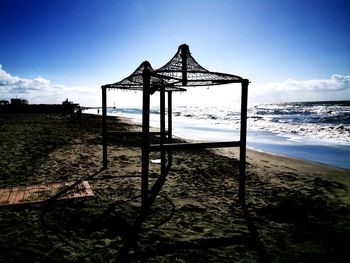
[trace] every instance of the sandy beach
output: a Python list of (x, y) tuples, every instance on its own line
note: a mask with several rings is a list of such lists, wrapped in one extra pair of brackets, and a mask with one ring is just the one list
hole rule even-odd
[[(132, 234), (137, 238), (128, 253), (130, 262), (259, 262), (259, 258), (238, 201), (238, 151), (229, 149), (174, 152), (173, 166), (162, 189), (140, 231), (135, 232), (132, 225), (139, 211), (140, 201), (141, 152), (140, 148), (141, 138), (121, 136), (109, 138), (109, 169), (99, 173), (89, 182), (96, 197), (57, 202), (43, 214), (43, 208), (39, 205), (0, 208), (0, 262), (115, 262), (127, 238)], [(349, 262), (350, 256), (347, 252), (350, 244), (350, 171), (321, 165), (296, 159), (249, 150), (247, 161), (247, 206), (259, 234), (260, 239), (271, 262)], [(74, 181), (99, 171), (102, 165), (101, 121), (99, 116), (83, 114), (81, 123), (72, 123), (62, 115), (2, 115), (3, 122), (0, 126), (0, 188), (4, 188), (46, 183), (58, 183)], [(125, 119), (108, 117), (109, 130), (120, 131), (135, 130), (141, 128)], [(150, 184), (159, 176), (159, 164), (150, 162)], [(160, 157), (155, 153), (152, 158), (156, 160)]]

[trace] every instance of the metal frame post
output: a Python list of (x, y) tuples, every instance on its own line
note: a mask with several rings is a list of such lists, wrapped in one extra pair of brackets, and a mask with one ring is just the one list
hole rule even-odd
[(101, 87), (102, 91), (102, 138), (102, 143), (103, 147), (102, 151), (103, 157), (103, 168), (105, 169), (109, 168), (106, 166), (108, 166), (107, 147), (107, 88), (103, 86)]
[[(165, 142), (166, 137), (165, 124), (165, 89), (163, 86), (160, 91), (160, 133), (161, 131), (160, 140), (160, 145), (163, 145)], [(166, 153), (164, 149), (161, 149), (161, 176), (165, 176), (166, 160)]]
[[(167, 143), (171, 144), (172, 142), (172, 91), (169, 91), (168, 94), (168, 138)], [(172, 152), (170, 149), (168, 152), (168, 167), (171, 167), (172, 163)]]
[(242, 83), (241, 102), (241, 117), (240, 138), (240, 161), (239, 182), (239, 200), (241, 204), (245, 204), (245, 199), (246, 177), (246, 147), (247, 125), (247, 110), (248, 94), (248, 90), (249, 80), (245, 79)]
[(142, 197), (141, 202), (141, 206), (143, 209), (147, 209), (149, 205), (149, 194), (148, 183), (149, 161), (149, 149), (150, 140), (149, 136), (150, 114), (150, 73), (146, 66), (142, 74), (143, 78), (143, 89), (142, 122), (142, 162), (141, 181), (142, 179), (141, 186), (141, 195)]

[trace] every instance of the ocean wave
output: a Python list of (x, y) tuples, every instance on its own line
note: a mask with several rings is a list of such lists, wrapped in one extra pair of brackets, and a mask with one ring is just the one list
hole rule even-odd
[[(262, 130), (289, 137), (293, 139), (297, 136), (310, 139), (315, 139), (329, 143), (344, 144), (350, 145), (350, 101), (341, 101), (339, 102), (303, 102), (291, 103), (263, 104), (257, 105), (248, 110), (248, 130)], [(234, 129), (239, 129), (240, 119), (240, 111), (229, 107), (210, 107), (180, 106), (173, 109), (174, 118), (181, 118), (188, 121), (201, 121), (211, 125), (222, 125), (228, 125)], [(122, 114), (142, 114), (142, 109), (138, 108), (126, 108), (124, 109), (117, 109), (113, 110)], [(150, 112), (154, 115), (160, 115), (159, 107), (152, 107)]]
[(249, 113), (254, 120), (254, 126), (260, 129), (270, 131), (279, 134), (290, 136), (298, 135), (301, 136), (335, 143), (346, 144), (350, 144), (350, 101), (343, 101), (341, 102), (317, 102), (295, 103), (287, 103), (263, 105), (258, 105), (250, 109)]

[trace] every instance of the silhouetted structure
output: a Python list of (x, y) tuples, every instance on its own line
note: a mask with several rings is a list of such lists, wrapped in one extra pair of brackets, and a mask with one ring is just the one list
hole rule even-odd
[(11, 105), (16, 106), (24, 105), (28, 105), (28, 101), (24, 99), (12, 98), (11, 101)]
[(1, 101), (0, 106), (0, 114), (56, 114), (71, 115), (75, 115), (80, 108), (79, 104), (66, 100), (61, 103), (63, 104), (28, 104), (28, 101), (24, 99), (13, 98), (10, 103), (4, 103), (7, 101)]
[(0, 105), (7, 105), (10, 103), (6, 100), (0, 100)]
[[(139, 90), (143, 92), (142, 141), (142, 181), (141, 185), (142, 195), (142, 209), (148, 209), (152, 204), (163, 185), (172, 164), (172, 151), (186, 149), (236, 147), (240, 147), (239, 199), (241, 203), (245, 203), (245, 185), (246, 139), (247, 100), (249, 80), (234, 75), (208, 71), (197, 63), (190, 53), (188, 45), (184, 44), (179, 47), (177, 52), (171, 60), (161, 68), (154, 70), (148, 61), (143, 62), (130, 76), (116, 83), (102, 86), (102, 123), (103, 145), (103, 167), (107, 169), (107, 140), (108, 136), (106, 119), (107, 115), (107, 109), (106, 105), (107, 97), (107, 90), (111, 89), (132, 90)], [(240, 141), (215, 142), (195, 143), (172, 143), (172, 92), (183, 91), (187, 91), (182, 87), (193, 86), (207, 86), (228, 84), (231, 83), (241, 83), (241, 116)], [(160, 92), (160, 134), (160, 144), (150, 144), (150, 96), (156, 92)], [(161, 175), (149, 191), (148, 175), (149, 171), (149, 154), (153, 151), (160, 151), (161, 161)], [(168, 93), (168, 130), (166, 130), (165, 123), (165, 94)]]

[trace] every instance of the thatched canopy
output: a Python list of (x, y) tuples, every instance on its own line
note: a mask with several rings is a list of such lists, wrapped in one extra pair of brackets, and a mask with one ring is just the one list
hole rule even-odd
[(103, 86), (109, 89), (136, 90), (144, 90), (144, 75), (146, 71), (150, 79), (150, 85), (152, 93), (163, 88), (167, 91), (185, 91), (184, 86), (205, 86), (220, 85), (232, 83), (242, 83), (243, 79), (238, 76), (224, 73), (212, 72), (199, 65), (192, 56), (189, 50), (189, 45), (184, 44), (179, 47), (177, 52), (170, 61), (160, 68), (156, 70), (154, 70), (148, 61), (144, 61), (131, 75), (120, 81), (113, 84), (108, 84)]
[(110, 89), (133, 90), (144, 90), (144, 72), (148, 72), (150, 76), (150, 85), (154, 91), (159, 90), (162, 86), (168, 91), (186, 91), (185, 89), (177, 87), (173, 87), (173, 85), (169, 84), (163, 77), (153, 76), (154, 70), (151, 65), (148, 61), (144, 61), (131, 75), (118, 82), (111, 84), (104, 85), (104, 87)]
[(199, 64), (192, 56), (189, 49), (189, 45), (184, 44), (180, 45), (177, 52), (171, 60), (162, 67), (156, 70), (153, 74), (158, 77), (166, 79), (168, 83), (174, 86), (206, 86), (219, 85), (231, 83), (241, 83), (243, 79), (241, 77), (229, 74), (224, 73), (212, 72), (206, 69)]

